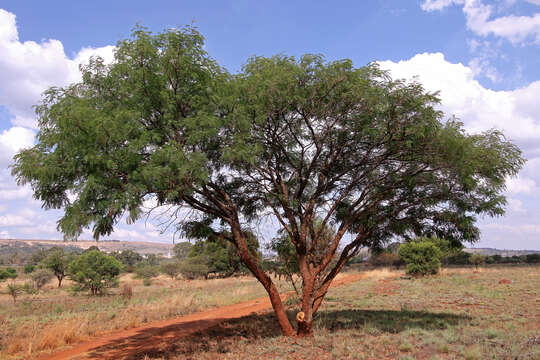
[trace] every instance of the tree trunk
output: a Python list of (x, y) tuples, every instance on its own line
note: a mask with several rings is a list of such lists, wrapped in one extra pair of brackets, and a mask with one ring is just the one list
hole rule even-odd
[(62, 281), (63, 280), (63, 276), (59, 276), (61, 275), (57, 276), (58, 280), (58, 286), (60, 289)]
[(302, 298), (301, 311), (297, 315), (297, 326), (298, 324), (297, 335), (300, 337), (307, 337), (313, 335), (312, 321), (313, 319), (313, 296), (315, 281), (315, 279), (308, 268), (303, 258), (298, 262), (300, 263), (301, 273), (303, 279), (302, 288)]
[(231, 228), (237, 247), (239, 256), (250, 271), (263, 286), (268, 294), (275, 314), (281, 329), (284, 336), (295, 336), (295, 332), (288, 318), (282, 301), (279, 292), (269, 276), (264, 271), (258, 264), (256, 260), (251, 255), (246, 240), (241, 231), (239, 223), (231, 223)]

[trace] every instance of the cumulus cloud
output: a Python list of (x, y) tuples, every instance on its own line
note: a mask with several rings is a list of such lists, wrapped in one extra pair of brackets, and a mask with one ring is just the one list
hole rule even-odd
[[(440, 11), (449, 6), (457, 4), (463, 6), (462, 10), (466, 18), (467, 28), (479, 36), (484, 36), (492, 35), (497, 37), (504, 38), (515, 44), (522, 43), (530, 38), (540, 45), (540, 12), (529, 16), (524, 16), (510, 15), (494, 17), (494, 7), (479, 0), (426, 0), (421, 4), (421, 8), (425, 11)], [(540, 1), (536, 0), (528, 0), (528, 2), (539, 5)]]
[(10, 227), (27, 226), (32, 225), (32, 223), (30, 219), (26, 217), (19, 215), (15, 215), (7, 214), (9, 215), (4, 215), (0, 216), (0, 226)]
[(540, 80), (520, 89), (511, 91), (496, 91), (483, 87), (474, 77), (474, 70), (460, 63), (455, 64), (447, 61), (442, 53), (426, 53), (416, 55), (411, 59), (398, 62), (386, 61), (380, 62), (381, 67), (390, 70), (394, 77), (408, 79), (418, 76), (419, 80), (429, 92), (440, 91), (440, 96), (442, 100), (442, 110), (448, 115), (454, 115), (464, 122), (468, 131), (477, 133), (494, 128), (502, 130), (509, 139), (515, 141), (525, 150), (534, 152), (540, 149), (540, 120), (535, 114), (540, 113), (540, 104), (537, 100), (540, 96)]
[(12, 162), (12, 158), (16, 153), (22, 149), (30, 147), (34, 144), (34, 131), (23, 127), (15, 126), (1, 132), (0, 135), (0, 166), (5, 167)]
[(60, 41), (52, 39), (45, 40), (39, 43), (32, 41), (21, 42), (17, 36), (16, 15), (0, 8), (0, 62), (0, 77), (3, 81), (0, 85), (0, 104), (5, 106), (14, 117), (12, 121), (13, 125), (35, 128), (36, 124), (32, 107), (38, 102), (43, 91), (52, 86), (63, 86), (80, 80), (79, 64), (87, 62), (90, 56), (97, 55), (101, 56), (107, 61), (111, 61), (113, 57), (114, 46), (110, 46), (99, 48), (83, 48), (72, 60), (67, 56)]

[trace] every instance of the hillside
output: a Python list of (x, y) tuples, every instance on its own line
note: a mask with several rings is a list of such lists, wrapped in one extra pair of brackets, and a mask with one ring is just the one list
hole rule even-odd
[(46, 240), (29, 240), (7, 239), (0, 239), (0, 264), (5, 264), (18, 263), (23, 259), (27, 258), (37, 251), (55, 246), (62, 246), (67, 252), (76, 251), (81, 251), (95, 245), (101, 250), (108, 253), (116, 251), (121, 251), (129, 249), (144, 255), (147, 254), (155, 254), (170, 258), (172, 251), (173, 244), (150, 242), (120, 241), (68, 241)]

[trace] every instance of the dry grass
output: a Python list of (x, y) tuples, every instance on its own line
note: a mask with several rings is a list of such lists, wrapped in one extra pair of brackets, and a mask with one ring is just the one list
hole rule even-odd
[[(310, 339), (291, 339), (282, 337), (273, 316), (269, 314), (254, 315), (222, 323), (212, 328), (181, 339), (152, 354), (141, 354), (141, 358), (152, 359), (395, 359), (540, 359), (540, 267), (499, 267), (483, 268), (476, 272), (471, 268), (445, 270), (441, 275), (419, 279), (389, 278), (382, 272), (374, 272), (367, 279), (331, 290), (323, 309), (319, 312), (316, 322), (315, 336)], [(511, 284), (499, 283), (501, 279), (509, 279)], [(291, 318), (297, 309), (290, 309)]]
[[(120, 288), (112, 289), (108, 295), (96, 297), (85, 295), (72, 295), (67, 290), (71, 284), (66, 281), (61, 290), (57, 288), (55, 282), (48, 283), (38, 295), (23, 295), (15, 305), (11, 299), (1, 288), (0, 303), (0, 359), (27, 359), (42, 351), (48, 351), (86, 340), (97, 335), (138, 326), (148, 322), (176, 317), (214, 307), (223, 306), (263, 296), (265, 292), (255, 279), (250, 277), (190, 281), (174, 280), (164, 276), (157, 277), (150, 286), (143, 286), (141, 280), (133, 279), (131, 275), (124, 275), (120, 280)], [(17, 281), (23, 284), (24, 278)], [(132, 295), (128, 297), (129, 291), (130, 287)]]

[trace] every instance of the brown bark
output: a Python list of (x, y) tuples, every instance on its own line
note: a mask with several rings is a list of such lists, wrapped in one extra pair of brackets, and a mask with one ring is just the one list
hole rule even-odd
[(264, 272), (257, 262), (251, 255), (245, 238), (242, 233), (239, 222), (235, 221), (231, 226), (232, 233), (238, 249), (238, 253), (243, 262), (257, 279), (264, 287), (268, 294), (275, 314), (281, 329), (284, 336), (294, 336), (295, 332), (288, 318), (282, 301), (279, 292), (269, 276)]

